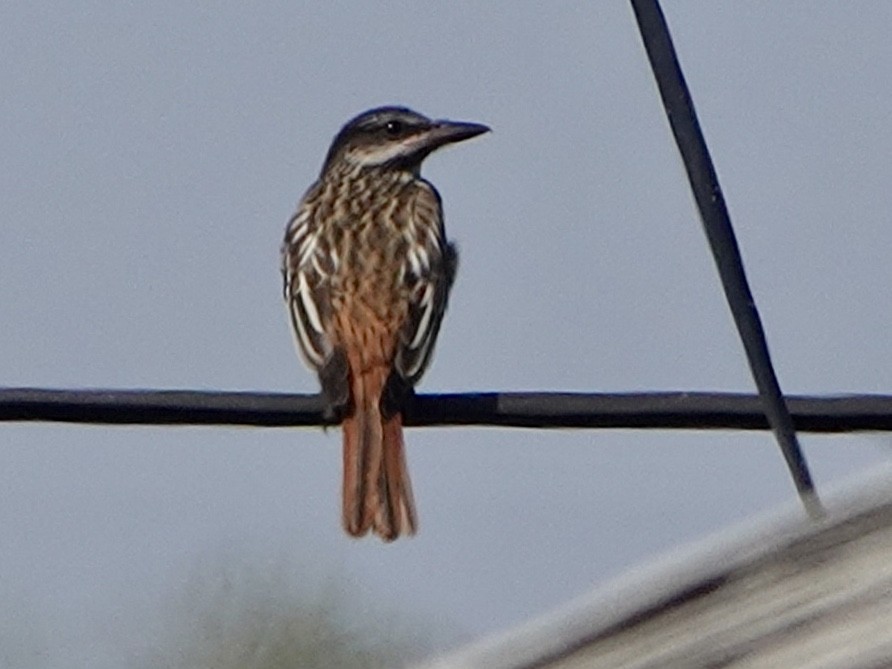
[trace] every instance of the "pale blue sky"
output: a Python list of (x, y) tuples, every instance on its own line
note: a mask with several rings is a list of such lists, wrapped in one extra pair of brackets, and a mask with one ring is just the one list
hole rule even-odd
[[(247, 389), (310, 392), (317, 385), (295, 354), (281, 298), (278, 253), (284, 225), (342, 123), (367, 107), (400, 102), (429, 115), (487, 123), (494, 133), (431, 157), (423, 171), (444, 197), (447, 228), (463, 254), (459, 277), (424, 391), (547, 389), (623, 391), (673, 389), (751, 391), (752, 385), (627, 2), (513, 3), (510, 10), (467, 1), (426, 7), (415, 3), (85, 3), (5, 3), (0, 10), (0, 383), (7, 386)], [(339, 435), (334, 431), (2, 425), (0, 594), (7, 603), (0, 635), (25, 624), (43, 641), (45, 666), (116, 667), (134, 654), (136, 621), (210, 554), (293, 564), (295, 581), (331, 576), (349, 592), (470, 638), (534, 616), (664, 550), (794, 498), (778, 448), (767, 433), (428, 429), (407, 431), (410, 467), (420, 514), (420, 536), (391, 545), (346, 539), (338, 525)], [(887, 185), (891, 151), (889, 3), (753, 2), (666, 2), (664, 7), (717, 166), (783, 388), (790, 393), (890, 392), (892, 190)], [(878, 437), (804, 437), (805, 451), (820, 486), (888, 459), (888, 444)]]

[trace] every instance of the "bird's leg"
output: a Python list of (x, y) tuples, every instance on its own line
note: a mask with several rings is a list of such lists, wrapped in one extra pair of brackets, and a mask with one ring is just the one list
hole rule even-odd
[(390, 374), (383, 393), (382, 394), (380, 407), (382, 415), (387, 418), (401, 412), (414, 395), (414, 388), (394, 370)]
[(351, 400), (349, 378), (349, 365), (344, 351), (340, 348), (335, 348), (318, 372), (324, 404), (323, 415), (326, 420), (333, 420), (340, 421), (350, 409)]

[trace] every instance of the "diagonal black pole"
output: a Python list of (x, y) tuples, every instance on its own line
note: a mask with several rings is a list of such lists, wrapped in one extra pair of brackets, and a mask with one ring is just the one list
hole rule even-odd
[(799, 444), (791, 417), (785, 402), (772, 365), (765, 335), (745, 273), (739, 250), (722, 193), (664, 17), (657, 0), (630, 0), (678, 149), (682, 156), (691, 186), (733, 316), (745, 349), (748, 360), (767, 418), (780, 446), (800, 496), (809, 514), (816, 519), (824, 513)]

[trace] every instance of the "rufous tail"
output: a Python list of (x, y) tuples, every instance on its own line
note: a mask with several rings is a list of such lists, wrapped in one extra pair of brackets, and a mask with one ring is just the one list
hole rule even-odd
[(416, 513), (406, 464), (401, 413), (386, 417), (382, 416), (380, 402), (388, 371), (385, 367), (351, 375), (352, 411), (343, 421), (343, 524), (347, 533), (355, 537), (364, 536), (370, 529), (384, 541), (391, 541), (402, 535), (413, 535), (416, 528)]

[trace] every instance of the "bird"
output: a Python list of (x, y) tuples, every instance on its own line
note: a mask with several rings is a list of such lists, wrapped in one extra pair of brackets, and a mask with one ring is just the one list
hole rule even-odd
[(344, 125), (331, 142), (319, 176), (303, 196), (286, 227), (281, 256), (285, 299), (296, 344), (308, 366), (318, 374), (326, 418), (341, 422), (343, 435), (342, 524), (348, 536), (361, 537), (371, 532), (386, 542), (416, 533), (417, 517), (406, 463), (402, 411), (429, 363), (456, 273), (458, 258), (456, 247), (446, 238), (441, 197), (433, 185), (421, 176), (422, 161), (436, 149), (486, 133), (491, 129), (480, 123), (434, 120), (402, 106), (383, 106), (363, 112)]

